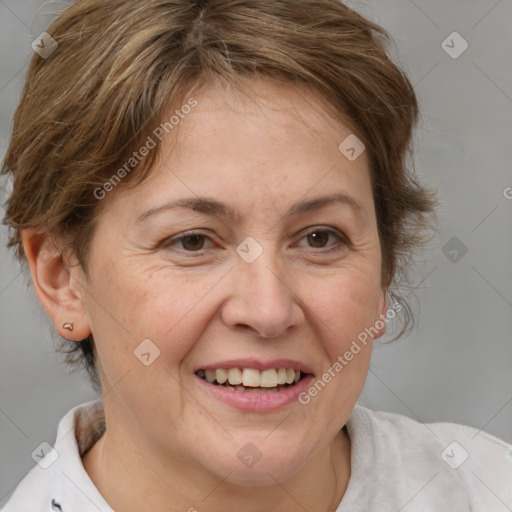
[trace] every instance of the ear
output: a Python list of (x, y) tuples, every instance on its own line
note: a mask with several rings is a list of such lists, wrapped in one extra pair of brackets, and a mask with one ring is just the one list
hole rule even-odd
[(381, 296), (380, 296), (378, 309), (379, 313), (378, 319), (375, 321), (380, 323), (377, 325), (383, 324), (382, 328), (378, 330), (378, 332), (374, 338), (375, 339), (380, 338), (386, 331), (386, 322), (383, 320), (386, 318), (386, 314), (388, 309), (387, 298), (387, 288), (382, 288), (381, 291)]
[[(34, 290), (44, 308), (52, 320), (59, 335), (70, 340), (79, 341), (88, 337), (91, 331), (85, 311), (84, 290), (84, 278), (83, 273), (79, 265), (70, 265), (70, 258), (65, 258), (55, 237), (36, 228), (22, 230), (21, 237), (25, 253), (30, 269)], [(64, 329), (64, 324), (72, 324), (72, 330)]]

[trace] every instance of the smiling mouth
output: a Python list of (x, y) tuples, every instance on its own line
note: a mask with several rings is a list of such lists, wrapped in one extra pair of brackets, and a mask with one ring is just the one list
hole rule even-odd
[(274, 393), (283, 391), (296, 385), (306, 374), (300, 371), (289, 368), (285, 368), (260, 370), (252, 368), (230, 368), (228, 369), (221, 368), (208, 370), (200, 369), (194, 373), (202, 379), (214, 385), (230, 389), (236, 392), (255, 393)]

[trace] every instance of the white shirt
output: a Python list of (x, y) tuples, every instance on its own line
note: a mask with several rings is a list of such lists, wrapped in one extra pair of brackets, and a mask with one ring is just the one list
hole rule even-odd
[[(467, 512), (512, 512), (512, 445), (482, 431), (466, 426), (450, 423), (436, 423), (424, 424), (395, 413), (377, 412), (356, 404), (346, 426), (351, 442), (351, 475), (347, 490), (336, 512)], [(42, 447), (41, 460), (19, 484), (2, 512), (113, 512), (89, 477), (83, 466), (80, 453), (87, 449), (87, 442), (76, 437), (76, 427), (95, 416), (102, 402), (97, 400), (74, 407), (60, 420), (54, 449)]]

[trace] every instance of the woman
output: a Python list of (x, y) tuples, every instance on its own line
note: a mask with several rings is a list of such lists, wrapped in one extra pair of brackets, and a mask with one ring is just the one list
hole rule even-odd
[(373, 340), (383, 335), (389, 321), (402, 313), (406, 330), (408, 307), (398, 291), (412, 253), (426, 238), (436, 200), (408, 170), (406, 158), (419, 107), (407, 76), (387, 57), (385, 31), (335, 0), (304, 1), (78, 0), (47, 30), (31, 63), (2, 171), (15, 177), (5, 222), (12, 227), (11, 245), (28, 264), (35, 290), (73, 359), (80, 358), (101, 390), (102, 399), (75, 407), (61, 420), (55, 444), (16, 489), (4, 512), (19, 510), (292, 511), (501, 510), (512, 505), (512, 446), (469, 427), (445, 423), (425, 425), (396, 414), (375, 412), (356, 404), (368, 371)]

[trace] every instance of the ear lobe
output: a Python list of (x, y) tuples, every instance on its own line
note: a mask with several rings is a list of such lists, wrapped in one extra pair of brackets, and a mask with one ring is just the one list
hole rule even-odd
[(384, 319), (386, 318), (388, 308), (387, 301), (387, 290), (383, 288), (379, 304), (379, 316), (376, 324), (380, 325), (383, 324), (382, 328), (378, 332), (374, 339), (380, 338), (386, 331), (386, 323)]
[[(89, 324), (86, 317), (83, 296), (76, 288), (82, 288), (74, 283), (75, 277), (72, 273), (77, 273), (78, 267), (70, 268), (66, 263), (58, 243), (53, 236), (37, 228), (30, 228), (22, 231), (21, 236), (25, 253), (30, 269), (34, 290), (44, 308), (52, 320), (58, 333), (64, 338), (79, 341), (89, 336), (90, 332)], [(72, 324), (72, 330), (64, 328), (64, 324)]]
[(381, 302), (380, 316), (381, 314), (384, 318), (385, 317), (388, 309), (387, 297), (387, 293), (386, 290), (383, 290), (383, 294)]

